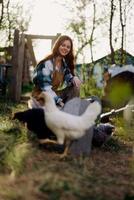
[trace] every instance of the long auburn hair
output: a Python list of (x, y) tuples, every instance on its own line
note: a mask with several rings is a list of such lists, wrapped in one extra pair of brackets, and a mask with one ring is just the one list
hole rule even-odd
[(66, 40), (69, 40), (71, 44), (71, 48), (69, 53), (64, 57), (65, 61), (67, 64), (72, 74), (74, 75), (74, 68), (75, 64), (74, 63), (75, 59), (73, 49), (73, 44), (72, 40), (69, 36), (65, 35), (63, 35), (59, 37), (56, 41), (52, 49), (52, 53), (47, 56), (38, 63), (39, 64), (45, 61), (50, 59), (55, 58), (59, 55), (59, 48), (62, 43)]

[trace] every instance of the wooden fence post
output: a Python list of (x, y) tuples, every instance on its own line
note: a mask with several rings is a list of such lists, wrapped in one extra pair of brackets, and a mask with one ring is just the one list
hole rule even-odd
[(23, 80), (23, 85), (27, 85), (31, 80), (30, 72), (30, 68), (32, 64), (31, 58), (30, 55), (29, 50), (27, 46), (27, 44), (25, 44), (24, 57), (24, 61), (23, 74), (23, 78), (22, 82)]
[(12, 56), (12, 66), (13, 64), (11, 75), (11, 80), (9, 88), (9, 93), (12, 100), (16, 102), (19, 102), (21, 97), (22, 78), (23, 65), (24, 57), (24, 48), (25, 44), (24, 35), (22, 34), (20, 38), (19, 35), (19, 31), (17, 30), (15, 30), (14, 37), (13, 53)]
[(20, 101), (21, 97), (22, 85), (22, 77), (23, 71), (24, 59), (24, 55), (25, 41), (24, 34), (21, 34), (19, 45), (18, 61), (18, 67), (17, 80), (17, 84), (16, 88), (17, 90), (16, 97), (16, 101)]
[(27, 39), (27, 46), (28, 46), (31, 57), (32, 63), (34, 67), (37, 65), (37, 64), (34, 52), (32, 44), (32, 38), (31, 40), (30, 36), (27, 35), (26, 37)]

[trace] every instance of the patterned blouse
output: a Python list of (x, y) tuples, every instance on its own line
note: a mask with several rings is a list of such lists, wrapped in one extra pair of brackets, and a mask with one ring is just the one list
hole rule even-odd
[[(54, 65), (54, 59), (50, 60), (47, 60), (38, 64), (34, 71), (33, 76), (33, 83), (37, 86), (43, 91), (45, 91), (49, 92), (54, 99), (57, 104), (62, 100), (61, 98), (57, 96), (55, 91), (58, 89), (57, 85), (55, 89), (53, 83), (57, 81), (58, 81), (57, 84), (58, 86), (62, 86), (64, 84), (66, 87), (69, 86), (73, 85), (73, 77), (74, 77), (71, 73), (69, 68), (66, 63), (64, 59), (63, 62), (63, 64), (59, 72), (58, 68), (55, 66)], [(54, 75), (58, 73), (60, 76)], [(62, 77), (61, 79), (61, 75), (62, 73)], [(58, 80), (53, 80), (56, 79)], [(59, 80), (60, 79), (62, 80)]]

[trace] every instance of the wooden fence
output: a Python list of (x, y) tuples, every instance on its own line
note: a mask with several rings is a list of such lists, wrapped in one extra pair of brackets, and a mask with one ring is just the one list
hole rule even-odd
[(34, 39), (43, 39), (47, 40), (47, 39), (51, 40), (51, 47), (52, 47), (55, 41), (60, 35), (61, 34), (58, 34), (54, 36), (34, 35), (22, 34), (19, 33), (19, 30), (15, 30), (14, 37), (14, 41), (12, 51), (12, 69), (10, 73), (10, 74), (9, 95), (12, 100), (16, 102), (19, 102), (21, 98), (22, 83), (25, 84), (29, 82), (30, 72), (29, 68), (31, 64), (34, 68), (35, 67), (37, 63), (33, 48), (32, 41)]

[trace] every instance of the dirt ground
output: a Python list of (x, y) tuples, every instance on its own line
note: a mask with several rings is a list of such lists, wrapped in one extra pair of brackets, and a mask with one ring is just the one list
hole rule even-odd
[[(116, 127), (115, 133), (107, 143), (101, 147), (97, 148), (93, 147), (89, 157), (82, 157), (82, 156), (75, 158), (69, 156), (64, 160), (59, 159), (59, 153), (47, 150), (38, 146), (34, 138), (34, 142), (26, 136), (30, 134), (24, 126), (16, 122), (14, 126), (10, 117), (12, 112), (22, 109), (24, 109), (22, 105), (17, 106), (13, 105), (6, 105), (0, 111), (1, 128), (0, 131), (0, 155), (1, 159), (0, 166), (0, 200), (78, 200), (130, 200), (134, 200), (134, 131), (134, 125), (132, 124), (128, 126), (124, 125), (121, 117), (113, 117), (113, 123)], [(21, 148), (25, 149), (28, 147), (28, 152), (21, 163), (20, 161), (21, 155)], [(15, 147), (17, 150), (12, 151), (11, 146)], [(6, 146), (2, 146), (4, 144), (9, 144)], [(7, 147), (5, 151), (2, 148)]]

